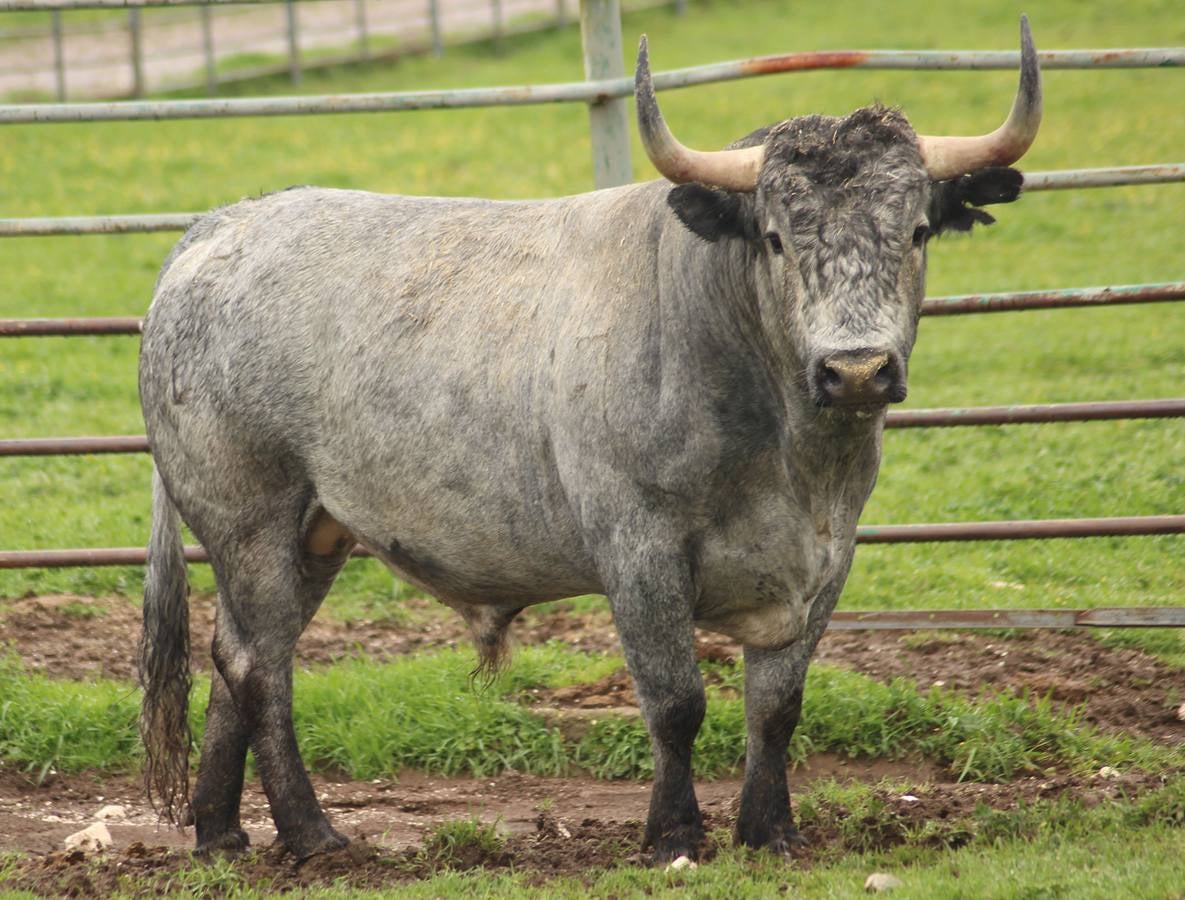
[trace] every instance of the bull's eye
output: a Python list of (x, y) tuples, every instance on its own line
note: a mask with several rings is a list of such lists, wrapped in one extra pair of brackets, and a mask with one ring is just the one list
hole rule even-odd
[(764, 235), (765, 239), (769, 241), (771, 248), (775, 254), (783, 254), (783, 246), (779, 235), (773, 231), (769, 231)]
[(912, 245), (919, 248), (923, 246), (930, 235), (930, 229), (927, 225), (923, 224), (916, 227), (912, 236)]

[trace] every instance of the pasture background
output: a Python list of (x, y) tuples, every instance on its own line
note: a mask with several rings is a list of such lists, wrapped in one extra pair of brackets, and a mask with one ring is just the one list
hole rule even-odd
[[(200, 210), (299, 183), (395, 192), (516, 198), (570, 194), (590, 187), (587, 114), (581, 105), (272, 119), (8, 127), (0, 163), (0, 202), (5, 216)], [(1171, 513), (1182, 510), (1185, 432), (1179, 420), (889, 432), (881, 479), (862, 521), (872, 523)], [(925, 320), (911, 370), (909, 407), (1178, 396), (1185, 368), (1185, 308), (1163, 303), (1139, 308), (1035, 312)], [(1180, 537), (861, 548), (843, 603), (847, 608), (1162, 604), (1176, 602), (1185, 580)], [(1015, 206), (995, 208), (1000, 223), (973, 236), (939, 239), (930, 250), (929, 294), (954, 293), (1179, 279), (1185, 239), (1180, 223), (1181, 185), (1033, 194)], [(658, 69), (792, 49), (853, 47), (996, 48), (1016, 46), (1016, 13), (1012, 3), (900, 8), (889, 17), (867, 4), (845, 0), (824, 6), (761, 2), (699, 6), (683, 19), (661, 10), (626, 18), (627, 46), (647, 30)], [(777, 76), (663, 94), (667, 116), (686, 142), (707, 148), (721, 145), (764, 123), (805, 112), (843, 113), (876, 98), (901, 105), (921, 132), (969, 133), (994, 127), (1005, 113), (1016, 83), (1013, 72), (846, 72)], [(7, 340), (0, 361), (0, 432), (4, 437), (140, 433), (134, 338)], [(1177, 115), (1181, 77), (1176, 71), (1045, 72), (1046, 123), (1024, 166), (1032, 170), (1176, 160), (1185, 130)], [(143, 545), (148, 527), (149, 460), (139, 457), (0, 460), (0, 535), (5, 548)], [(0, 316), (131, 315), (145, 311), (157, 269), (176, 235), (5, 239), (0, 244)], [(580, 79), (579, 33), (569, 30), (514, 39), (503, 58), (480, 46), (450, 51), (446, 60), (408, 59), (397, 65), (309, 76), (307, 93), (543, 82)], [(1050, 2), (1027, 5), (1040, 48), (1157, 45), (1185, 42), (1185, 22), (1166, 1), (1116, 6)], [(139, 593), (138, 569), (2, 572), (0, 595), (58, 591)], [(329, 603), (344, 610), (398, 594), (389, 577), (372, 563), (352, 563)], [(278, 79), (249, 89), (281, 94), (291, 90)], [(654, 176), (635, 143), (635, 175)], [(197, 586), (210, 590), (208, 571), (195, 566)]]
[[(574, 193), (591, 187), (586, 109), (566, 106), (270, 119), (6, 127), (0, 159), (0, 216), (34, 216), (199, 210), (299, 183), (406, 193), (522, 198)], [(868, 524), (1179, 513), (1185, 499), (1185, 424), (1164, 420), (888, 432), (879, 484), (862, 520)], [(1017, 313), (923, 320), (906, 407), (1179, 397), (1185, 369), (1185, 304)], [(861, 547), (841, 608), (1179, 605), (1185, 586), (1185, 537)], [(1185, 184), (1036, 194), (993, 210), (999, 225), (931, 244), (928, 294), (1180, 280), (1185, 246), (1180, 220)], [(686, 18), (659, 10), (625, 17), (627, 69), (638, 33), (648, 32), (656, 69), (790, 50), (842, 48), (1014, 48), (1020, 6), (1009, 2), (931, 5), (913, 0), (892, 7), (852, 0), (813, 4), (754, 0), (692, 4)], [(1014, 72), (844, 72), (783, 75), (662, 94), (665, 115), (685, 143), (717, 147), (767, 122), (810, 112), (841, 114), (875, 99), (900, 105), (922, 133), (974, 133), (996, 127), (1016, 89)], [(1059, 830), (1021, 831), (958, 857), (930, 860), (917, 892), (1013, 895), (1071, 866), (1051, 887), (1079, 896), (1160, 893), (1180, 888), (1181, 835), (1163, 822), (1084, 815)], [(1045, 72), (1046, 123), (1023, 167), (1030, 170), (1178, 161), (1185, 142), (1180, 71)], [(143, 545), (148, 533), (150, 462), (140, 456), (0, 460), (0, 547), (7, 549)], [(0, 437), (140, 433), (134, 337), (6, 340), (0, 347)], [(177, 235), (5, 239), (0, 242), (0, 316), (141, 315), (149, 302), (156, 271)], [(504, 57), (481, 45), (449, 51), (446, 57), (307, 75), (303, 94), (580, 80), (578, 30), (509, 38)], [(1177, 3), (1148, 0), (1121, 5), (1050, 0), (1025, 4), (1039, 49), (1185, 44), (1185, 23)], [(1180, 759), (1095, 741), (1074, 722), (1021, 711), (1027, 704), (954, 708), (933, 702), (918, 733), (940, 721), (979, 722), (974, 737), (987, 749), (1019, 730), (1019, 765), (1060, 734), (1073, 738), (1057, 762), (1082, 768), (1118, 757), (1153, 771), (1180, 769)], [(338, 765), (334, 748), (375, 733), (358, 711), (360, 685), (388, 676), (394, 693), (403, 677), (353, 664), (304, 681), (307, 727), (301, 740)], [(59, 761), (63, 742), (48, 719), (13, 717), (30, 711), (85, 708), (74, 689), (2, 669), (6, 697), (16, 698), (0, 721), (0, 759)], [(339, 580), (322, 616), (416, 620), (439, 614), (403, 604), (410, 591), (370, 561), (354, 561)], [(738, 855), (698, 885), (705, 894), (778, 885), (840, 895), (875, 860), (858, 855), (804, 874), (756, 867)], [(57, 592), (138, 597), (139, 568), (2, 571), (0, 599)], [(872, 722), (892, 733), (901, 699), (860, 686), (876, 703), (840, 708), (812, 739), (857, 754)], [(108, 766), (135, 766), (135, 747), (127, 740), (135, 703), (123, 683), (77, 686), (95, 702), (93, 729), (117, 720)], [(702, 764), (723, 771), (736, 763), (739, 704), (713, 696), (718, 756)], [(521, 679), (595, 678), (619, 662), (577, 658), (543, 667), (528, 655)], [(1185, 658), (1178, 633), (1107, 635), (1109, 641), (1137, 642), (1180, 665)], [(660, 874), (626, 871), (597, 883), (604, 890), (681, 889)], [(636, 763), (647, 755), (637, 728), (602, 736)], [(67, 744), (99, 744), (81, 712)], [(225, 93), (293, 93), (279, 78)], [(195, 591), (213, 591), (208, 567), (192, 566)], [(655, 176), (634, 139), (635, 177)], [(390, 717), (385, 699), (366, 696), (368, 715)], [(424, 886), (431, 893), (478, 884), (445, 880)], [(59, 747), (13, 749), (22, 737)], [(567, 603), (578, 610), (601, 607), (591, 598)], [(836, 676), (820, 669), (819, 694)]]

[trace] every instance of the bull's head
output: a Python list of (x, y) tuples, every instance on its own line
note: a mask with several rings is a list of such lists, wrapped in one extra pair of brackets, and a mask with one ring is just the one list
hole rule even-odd
[(1040, 72), (1027, 20), (1021, 17), (1021, 83), (1007, 122), (989, 134), (975, 137), (917, 136), (900, 111), (877, 106), (860, 109), (845, 118), (805, 116), (760, 129), (722, 152), (699, 152), (683, 146), (670, 132), (659, 111), (651, 79), (645, 36), (640, 45), (635, 88), (640, 134), (651, 160), (662, 174), (679, 185), (670, 191), (668, 204), (691, 231), (707, 241), (742, 239), (751, 247), (759, 303), (780, 320), (808, 399), (821, 407), (876, 407), (905, 399), (907, 362), (915, 339), (924, 286), (926, 242), (932, 235), (994, 220), (977, 206), (1016, 199), (1022, 182), (1020, 173), (1008, 167), (1025, 153), (1037, 134), (1042, 108)]

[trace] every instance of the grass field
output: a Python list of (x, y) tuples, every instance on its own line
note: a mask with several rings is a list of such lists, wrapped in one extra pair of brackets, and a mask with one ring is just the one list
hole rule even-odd
[[(297, 182), (402, 192), (521, 197), (570, 193), (590, 186), (586, 113), (578, 106), (283, 119), (9, 127), (0, 168), (4, 216), (202, 209)], [(869, 523), (1179, 512), (1185, 492), (1179, 461), (1185, 453), (1185, 427), (1169, 420), (889, 433), (880, 483), (863, 519)], [(911, 406), (1113, 399), (1179, 395), (1185, 349), (1185, 310), (1167, 304), (1128, 309), (1034, 312), (925, 321), (911, 369)], [(1139, 605), (1175, 603), (1185, 582), (1180, 537), (872, 548), (861, 550), (844, 602), (848, 607)], [(1178, 279), (1185, 237), (1178, 226), (1181, 186), (1037, 194), (999, 212), (1000, 224), (971, 238), (944, 238), (931, 253), (930, 294)], [(680, 19), (660, 10), (627, 18), (627, 35), (648, 31), (659, 68), (793, 48), (853, 46), (1008, 47), (1015, 43), (1016, 16), (1006, 3), (986, 7), (971, 17), (950, 8), (922, 16), (872, 16), (860, 3), (842, 2), (824, 12), (774, 3), (719, 7)], [(900, 103), (921, 130), (956, 132), (988, 128), (1000, 118), (1014, 87), (1011, 73), (841, 72), (759, 79), (668, 94), (663, 102), (686, 141), (717, 146), (764, 122), (806, 111), (842, 112), (875, 98)], [(10, 340), (0, 356), (0, 434), (7, 436), (139, 433), (134, 338)], [(1185, 127), (1171, 116), (1181, 77), (1174, 71), (1046, 72), (1046, 125), (1025, 166), (1035, 169), (1167, 161), (1178, 157)], [(10, 548), (144, 544), (147, 527), (147, 459), (111, 458), (0, 461), (0, 535)], [(157, 268), (174, 236), (10, 239), (0, 243), (4, 315), (139, 314), (145, 309)], [(448, 60), (409, 59), (396, 66), (311, 76), (306, 91), (325, 92), (540, 82), (580, 78), (578, 35), (571, 31), (518, 38), (503, 58), (479, 46), (450, 53)], [(1110, 11), (1054, 2), (1029, 8), (1039, 47), (1158, 45), (1185, 40), (1185, 28), (1164, 3), (1149, 2)], [(136, 570), (4, 572), (0, 595), (63, 590), (139, 593)], [(357, 563), (334, 591), (344, 602), (393, 593), (388, 577), (369, 564)], [(248, 89), (285, 92), (280, 79)], [(635, 146), (637, 176), (652, 174)]]
[[(282, 119), (6, 127), (0, 162), (0, 217), (199, 210), (297, 183), (405, 193), (526, 197), (561, 195), (591, 188), (586, 110), (577, 105)], [(298, 677), (297, 716), (303, 747), (316, 766), (368, 778), (400, 767), (485, 773), (507, 765), (551, 772), (575, 763), (606, 776), (645, 777), (650, 754), (636, 722), (606, 722), (577, 743), (566, 743), (511, 700), (524, 686), (596, 679), (619, 662), (546, 648), (518, 654), (510, 674), (480, 703), (464, 694), (469, 651), (385, 665), (347, 663)], [(801, 871), (735, 852), (686, 875), (623, 870), (548, 885), (558, 897), (586, 892), (750, 896), (797, 890), (813, 896), (852, 896), (876, 866), (908, 870), (901, 896), (1166, 896), (1180, 891), (1181, 822), (1133, 803), (1113, 808), (1043, 810), (992, 824), (957, 855), (916, 842), (892, 852), (854, 852)], [(885, 523), (1181, 513), (1185, 504), (1185, 423), (1164, 420), (888, 432), (880, 481), (862, 521)], [(1185, 379), (1185, 303), (1114, 309), (1030, 312), (926, 320), (912, 362), (909, 407), (1173, 397)], [(957, 777), (1002, 778), (1048, 764), (1079, 770), (1116, 763), (1168, 774), (1183, 769), (1179, 751), (1098, 733), (1077, 718), (1022, 697), (972, 701), (822, 667), (813, 675), (796, 755), (815, 750), (894, 758), (921, 754)], [(863, 547), (840, 608), (1067, 607), (1180, 604), (1185, 591), (1185, 537)], [(931, 246), (929, 294), (1179, 280), (1185, 277), (1184, 185), (1036, 194), (996, 211), (998, 226)], [(656, 69), (790, 50), (851, 47), (1012, 48), (1019, 6), (997, 0), (973, 8), (843, 1), (813, 6), (773, 0), (716, 1), (681, 18), (659, 10), (626, 17), (627, 45), (645, 30)], [(779, 76), (664, 94), (666, 117), (688, 144), (717, 147), (764, 123), (807, 112), (843, 113), (875, 99), (902, 105), (920, 131), (966, 133), (996, 126), (1016, 85), (1012, 73), (847, 72)], [(1024, 167), (1031, 170), (1178, 161), (1185, 142), (1180, 71), (1046, 72), (1046, 124)], [(0, 437), (139, 433), (135, 338), (15, 339), (0, 344)], [(147, 537), (150, 464), (145, 457), (0, 459), (0, 547), (6, 549), (143, 545)], [(0, 316), (141, 315), (173, 235), (0, 240)], [(13, 662), (0, 665), (0, 759), (27, 769), (135, 768), (135, 694), (122, 682), (72, 684), (30, 675)], [(307, 75), (304, 92), (329, 93), (578, 80), (582, 75), (576, 30), (509, 39), (503, 57), (480, 45), (385, 66)], [(1185, 45), (1185, 23), (1175, 2), (1141, 0), (1120, 6), (1050, 0), (1026, 4), (1039, 48)], [(128, 569), (0, 571), (0, 602), (29, 593), (139, 594), (141, 571)], [(400, 614), (407, 589), (371, 562), (349, 565), (326, 604), (326, 614), (346, 619)], [(741, 701), (716, 692), (697, 754), (701, 775), (730, 772), (743, 754)], [(503, 895), (531, 890), (522, 879), (445, 873), (409, 891)], [(1163, 631), (1105, 636), (1185, 664), (1185, 639)], [(192, 875), (194, 891), (243, 888), (230, 868)], [(233, 89), (245, 94), (291, 92), (280, 79)], [(400, 721), (420, 723), (422, 741), (401, 745)], [(194, 589), (212, 591), (208, 568), (193, 566)], [(636, 177), (654, 176), (635, 140)], [(482, 747), (449, 740), (450, 730), (479, 736)], [(390, 696), (419, 697), (421, 707), (395, 708)]]

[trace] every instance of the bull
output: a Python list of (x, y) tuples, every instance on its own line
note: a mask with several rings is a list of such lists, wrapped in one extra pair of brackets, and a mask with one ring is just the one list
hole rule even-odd
[[(659, 861), (696, 853), (705, 833), (692, 782), (692, 745), (706, 706), (693, 646), (695, 627), (726, 634), (745, 648), (746, 770), (734, 835), (741, 844), (784, 852), (802, 841), (791, 816), (785, 754), (798, 720), (808, 662), (842, 590), (853, 556), (857, 520), (877, 478), (886, 405), (904, 400), (931, 236), (994, 221), (980, 206), (1016, 199), (1022, 178), (1011, 166), (1033, 142), (1041, 114), (1040, 74), (1028, 24), (1021, 19), (1021, 83), (1006, 124), (980, 137), (918, 136), (897, 109), (869, 106), (840, 118), (812, 114), (758, 129), (721, 152), (698, 152), (679, 143), (659, 114), (643, 37), (636, 75), (637, 120), (648, 154), (665, 179), (558, 199), (519, 202), (391, 196), (303, 187), (239, 202), (202, 216), (165, 261), (143, 329), (138, 385), (155, 467), (140, 659), (147, 792), (166, 818), (195, 824), (198, 851), (246, 848), (239, 810), (246, 752), (253, 751), (280, 840), (298, 859), (346, 845), (319, 805), (300, 758), (291, 717), (293, 647), (356, 545), (464, 616), (486, 672), (501, 664), (509, 623), (528, 605), (579, 594), (606, 594), (654, 748), (655, 776), (643, 843)], [(189, 796), (187, 584), (180, 529), (182, 519), (206, 549), (219, 587), (211, 689), (196, 786)]]

